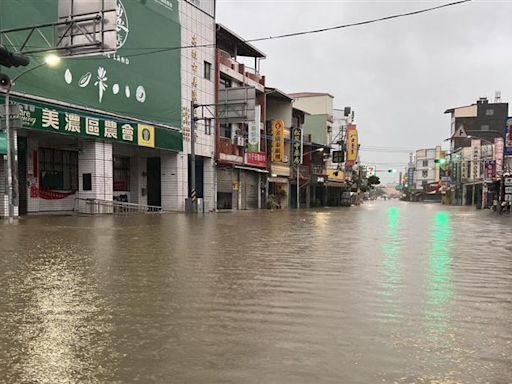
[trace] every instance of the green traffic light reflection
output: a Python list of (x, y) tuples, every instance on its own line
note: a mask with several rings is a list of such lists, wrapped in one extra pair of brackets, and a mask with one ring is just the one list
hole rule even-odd
[(449, 322), (449, 310), (454, 294), (452, 264), (453, 259), (450, 248), (453, 241), (453, 233), (451, 217), (449, 213), (445, 212), (440, 212), (435, 215), (431, 241), (431, 249), (429, 259), (428, 279), (427, 286), (426, 315), (427, 325), (431, 337), (436, 338), (444, 338)]

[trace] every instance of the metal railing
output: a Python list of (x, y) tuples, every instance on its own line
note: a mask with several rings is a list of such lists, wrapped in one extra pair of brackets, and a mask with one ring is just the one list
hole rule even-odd
[(73, 211), (78, 214), (97, 215), (109, 214), (116, 215), (141, 214), (156, 214), (164, 212), (160, 206), (155, 206), (123, 202), (97, 199), (75, 198)]

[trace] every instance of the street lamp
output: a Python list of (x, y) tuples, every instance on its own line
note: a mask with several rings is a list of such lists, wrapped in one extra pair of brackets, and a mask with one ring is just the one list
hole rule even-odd
[[(10, 94), (17, 80), (21, 77), (43, 66), (54, 67), (60, 63), (60, 57), (54, 54), (49, 54), (44, 58), (44, 62), (37, 65), (17, 75), (11, 80), (7, 79), (5, 86), (5, 126), (7, 146), (7, 181), (8, 197), (9, 219), (9, 223), (13, 223), (14, 219), (13, 183), (13, 159), (14, 161), (15, 169), (17, 169), (17, 146), (14, 139), (13, 142), (13, 147), (11, 147), (10, 111)], [(12, 134), (16, 133), (15, 128)], [(16, 137), (14, 134), (13, 139)]]

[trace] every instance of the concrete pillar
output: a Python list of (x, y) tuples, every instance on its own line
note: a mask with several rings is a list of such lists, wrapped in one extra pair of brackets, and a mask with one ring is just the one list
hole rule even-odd
[(131, 157), (130, 160), (130, 202), (136, 204), (147, 205), (147, 179), (146, 175), (147, 171), (147, 163), (146, 158), (142, 157)]
[[(79, 179), (79, 197), (86, 199), (93, 199), (109, 201), (113, 201), (113, 153), (111, 144), (98, 141), (92, 142), (88, 141), (82, 143), (82, 148), (78, 157)], [(92, 190), (88, 191), (83, 190), (83, 174), (91, 174), (92, 186)], [(102, 208), (98, 213), (110, 213), (108, 209)], [(81, 206), (82, 210), (84, 205), (82, 202)]]
[(217, 204), (216, 201), (217, 192), (216, 183), (216, 169), (214, 163), (214, 159), (205, 157), (203, 159), (203, 195), (205, 207), (205, 213), (216, 209)]
[(185, 212), (185, 200), (188, 195), (188, 164), (187, 155), (170, 152), (161, 152), (161, 197), (162, 207), (164, 210)]

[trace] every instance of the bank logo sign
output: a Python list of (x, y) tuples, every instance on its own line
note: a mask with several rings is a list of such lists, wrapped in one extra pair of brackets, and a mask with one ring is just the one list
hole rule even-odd
[(138, 145), (153, 148), (155, 147), (155, 134), (154, 127), (149, 125), (139, 124), (138, 129)]

